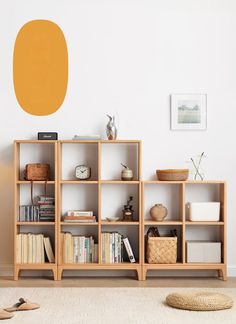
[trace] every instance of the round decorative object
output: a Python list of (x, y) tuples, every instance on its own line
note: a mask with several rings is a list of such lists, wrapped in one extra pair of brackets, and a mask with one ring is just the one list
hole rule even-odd
[(80, 180), (88, 180), (91, 176), (91, 168), (85, 165), (78, 165), (75, 169), (75, 177), (79, 179)]
[(196, 311), (214, 311), (226, 309), (233, 307), (233, 302), (232, 298), (224, 294), (212, 292), (190, 292), (188, 293), (172, 293), (166, 297), (166, 303), (170, 306), (175, 308)]
[(124, 181), (132, 181), (133, 179), (133, 171), (130, 169), (123, 169), (121, 173), (121, 179)]
[(150, 210), (150, 214), (152, 218), (156, 221), (163, 221), (167, 215), (168, 214), (168, 210), (167, 209), (164, 205), (160, 204), (155, 204)]
[(189, 171), (188, 169), (167, 169), (165, 170), (156, 170), (156, 173), (158, 180), (163, 181), (185, 181), (188, 179)]

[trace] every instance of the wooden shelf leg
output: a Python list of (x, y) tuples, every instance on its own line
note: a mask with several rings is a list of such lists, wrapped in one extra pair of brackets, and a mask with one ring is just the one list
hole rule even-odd
[(218, 270), (218, 274), (219, 278), (223, 280), (224, 281), (228, 280), (227, 279), (227, 272), (226, 267), (223, 268)]
[(60, 281), (61, 281), (62, 277), (62, 274), (63, 270), (59, 268), (58, 267), (57, 274), (57, 280)]
[(143, 267), (142, 270), (142, 281), (145, 281), (146, 279), (147, 271), (146, 267)]
[(53, 272), (54, 281), (58, 280), (57, 269), (55, 268), (52, 270)]
[(142, 268), (141, 267), (136, 270), (137, 272), (137, 280), (140, 281), (142, 280)]
[(19, 277), (20, 269), (16, 267), (14, 269), (14, 281), (20, 280), (19, 279)]

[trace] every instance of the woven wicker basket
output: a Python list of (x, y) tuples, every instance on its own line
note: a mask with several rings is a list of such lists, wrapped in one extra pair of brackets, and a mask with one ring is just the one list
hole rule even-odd
[(185, 181), (188, 179), (189, 171), (188, 169), (167, 169), (165, 170), (156, 170), (156, 173), (158, 180), (163, 181)]
[(176, 263), (177, 259), (177, 237), (148, 237), (147, 246), (147, 262), (153, 264), (169, 264)]

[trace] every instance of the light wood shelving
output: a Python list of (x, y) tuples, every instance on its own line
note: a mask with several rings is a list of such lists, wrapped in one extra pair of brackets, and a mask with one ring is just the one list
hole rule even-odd
[[(146, 263), (145, 254), (145, 240), (143, 239), (142, 274), (142, 280), (146, 280), (146, 275), (149, 270), (218, 270), (218, 276), (224, 280), (227, 280), (227, 256), (226, 237), (227, 233), (226, 224), (226, 183), (223, 181), (142, 181), (142, 218), (143, 222), (142, 227), (143, 238), (145, 237), (146, 229), (149, 226), (159, 226), (159, 230), (163, 226), (170, 226), (170, 228), (177, 228), (174, 226), (180, 227), (179, 233), (182, 234), (178, 238), (180, 249), (178, 249), (178, 262), (175, 264), (150, 264)], [(186, 233), (190, 227), (197, 229), (197, 227), (206, 227), (204, 226), (220, 229), (219, 238), (222, 244), (222, 262), (213, 264), (205, 263), (188, 263), (186, 253), (186, 240), (187, 242)], [(216, 186), (218, 191), (218, 200), (221, 204), (220, 221), (211, 222), (207, 221), (201, 221), (195, 222), (187, 220), (185, 209), (185, 204), (187, 203), (186, 196), (186, 191), (189, 185), (194, 186)], [(145, 189), (150, 185), (155, 187), (156, 189), (166, 185), (171, 186), (178, 186), (179, 196), (179, 220), (174, 220), (170, 219), (162, 222), (157, 222), (145, 219), (147, 213), (145, 209)]]
[[(142, 271), (140, 262), (141, 258), (141, 218), (138, 214), (138, 221), (130, 222), (112, 222), (106, 221), (105, 217), (102, 213), (102, 189), (107, 186), (111, 186), (111, 189), (121, 185), (126, 186), (138, 186), (138, 198), (139, 214), (141, 211), (141, 141), (134, 140), (130, 141), (123, 140), (109, 141), (101, 140), (103, 141), (58, 141), (58, 173), (59, 177), (58, 194), (58, 207), (59, 217), (63, 215), (62, 207), (63, 201), (63, 186), (68, 185), (90, 185), (96, 187), (97, 197), (97, 223), (66, 223), (62, 221), (59, 223), (58, 230), (58, 238), (62, 232), (68, 231), (68, 228), (72, 227), (75, 231), (77, 227), (82, 228), (86, 226), (90, 228), (96, 228), (98, 248), (98, 263), (76, 264), (64, 264), (62, 258), (61, 244), (58, 244), (58, 280), (61, 280), (63, 272), (66, 270), (133, 270), (137, 271), (137, 276), (141, 281), (141, 275)], [(134, 264), (123, 262), (122, 263), (106, 264), (102, 263), (101, 246), (101, 233), (106, 230), (110, 225), (114, 231), (118, 228), (118, 232), (122, 232), (122, 228), (130, 228), (134, 226), (138, 227), (138, 247), (139, 255), (135, 255), (138, 261)], [(104, 179), (102, 173), (103, 164), (102, 161), (102, 150), (105, 145), (112, 145), (111, 150), (116, 149), (118, 145), (125, 145), (127, 151), (129, 145), (136, 146), (137, 157), (131, 157), (136, 160), (137, 168), (134, 181), (122, 181), (118, 179)], [(69, 144), (74, 146), (85, 145), (94, 145), (94, 153), (93, 160), (96, 160), (95, 171), (95, 177), (87, 181), (79, 181), (72, 179), (65, 179), (63, 173), (63, 148)], [(118, 165), (120, 176), (120, 165)], [(74, 161), (75, 163), (80, 161)]]
[[(227, 263), (226, 246), (226, 183), (222, 181), (142, 181), (142, 142), (134, 140), (128, 141), (124, 140), (108, 141), (104, 140), (92, 141), (76, 141), (72, 140), (58, 141), (49, 141), (19, 140), (14, 142), (14, 157), (15, 161), (14, 182), (15, 191), (14, 210), (14, 279), (17, 280), (21, 270), (52, 270), (55, 280), (61, 280), (64, 271), (69, 270), (129, 270), (136, 271), (138, 280), (146, 280), (147, 273), (152, 270), (217, 270), (220, 278), (226, 280), (227, 276), (226, 267)], [(18, 222), (18, 212), (21, 201), (21, 187), (30, 187), (30, 181), (23, 180), (22, 173), (23, 164), (41, 162), (37, 160), (33, 162), (21, 158), (21, 147), (28, 144), (32, 148), (37, 149), (37, 144), (50, 146), (52, 151), (54, 176), (52, 180), (48, 182), (48, 187), (54, 190), (56, 207), (55, 222)], [(219, 238), (222, 243), (222, 260), (221, 264), (187, 263), (186, 250), (187, 233), (190, 228), (196, 231), (205, 226), (219, 232)], [(55, 263), (33, 264), (16, 264), (16, 234), (22, 232), (44, 233), (44, 230), (52, 233), (55, 258)], [(158, 226), (160, 230), (177, 228), (179, 236), (178, 253), (178, 262), (174, 264), (147, 264), (145, 258), (145, 234), (149, 226)], [(185, 213), (188, 191), (190, 187), (199, 188), (200, 185), (217, 188), (221, 205), (221, 217), (219, 222), (192, 222), (188, 220)], [(83, 235), (84, 230), (94, 232), (99, 247), (98, 262), (82, 264), (64, 264), (62, 258), (61, 244), (60, 239), (61, 233), (69, 231)], [(136, 255), (137, 262), (133, 264), (125, 262), (116, 264), (102, 264), (101, 241), (101, 233), (108, 230), (118, 230), (121, 234), (123, 230), (127, 232), (136, 233), (133, 239), (137, 247)], [(64, 223), (62, 217), (65, 210), (63, 206), (64, 190), (92, 190), (96, 197), (96, 209), (97, 223)], [(110, 222), (105, 218), (114, 216), (108, 212), (104, 212), (104, 190), (115, 190), (124, 188), (120, 186), (124, 186), (130, 191), (135, 190), (137, 202), (137, 214), (134, 222)], [(125, 146), (128, 151), (130, 146), (135, 147), (135, 157), (130, 154), (136, 165), (134, 181), (121, 181), (118, 176), (107, 177), (104, 168), (103, 151), (108, 149), (115, 150), (118, 145)], [(94, 172), (91, 179), (87, 181), (79, 181), (64, 171), (64, 155), (63, 150), (67, 145), (75, 149), (83, 146), (92, 145), (89, 149), (93, 156), (92, 160)], [(164, 222), (156, 222), (147, 217), (147, 210), (153, 205), (147, 206), (146, 195), (147, 188), (152, 191), (165, 186), (176, 189), (177, 194), (173, 196), (170, 200), (174, 197), (177, 207), (174, 211), (175, 215), (170, 214)], [(35, 185), (43, 187), (44, 181), (36, 181)], [(83, 161), (73, 160), (74, 166)], [(156, 203), (160, 202), (157, 194)], [(44, 157), (43, 162), (47, 162)]]
[[(24, 162), (24, 158), (21, 153), (22, 146), (30, 145), (29, 149), (37, 152), (38, 148), (42, 151), (47, 144), (47, 152), (49, 149), (50, 156), (53, 160), (50, 163), (52, 170), (51, 175), (53, 180), (48, 182), (49, 187), (54, 187), (55, 203), (57, 199), (57, 141), (16, 140), (14, 143), (14, 280), (18, 280), (20, 272), (23, 270), (51, 270), (53, 274), (54, 280), (57, 280), (57, 226), (58, 228), (57, 217), (55, 217), (55, 222), (18, 222), (19, 207), (21, 203), (21, 190), (22, 186), (28, 186), (28, 203), (30, 203), (30, 186), (31, 182), (23, 180), (23, 171), (26, 163), (36, 163), (43, 162), (44, 156), (40, 156), (40, 160), (34, 161), (34, 157), (31, 153), (31, 161)], [(29, 264), (25, 263), (17, 263), (16, 248), (16, 238), (18, 233), (26, 233), (30, 232), (35, 233), (43, 233), (42, 228), (51, 231), (52, 237), (50, 238), (51, 242), (54, 247), (55, 263), (46, 262), (42, 264), (38, 263)], [(44, 193), (45, 181), (35, 181), (34, 186), (42, 186), (42, 193)], [(55, 215), (57, 215), (57, 207), (55, 207)], [(37, 157), (41, 154), (36, 154)]]

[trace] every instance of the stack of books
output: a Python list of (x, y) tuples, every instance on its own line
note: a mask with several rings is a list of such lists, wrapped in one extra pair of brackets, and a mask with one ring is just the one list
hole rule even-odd
[(124, 262), (124, 250), (125, 250), (128, 257), (129, 261), (133, 263), (135, 262), (135, 258), (130, 244), (128, 238), (124, 238), (120, 233), (116, 232), (104, 232), (101, 234), (102, 256), (102, 263), (119, 263)]
[(67, 212), (66, 216), (64, 216), (64, 222), (80, 222), (78, 223), (96, 222), (96, 216), (93, 215), (93, 211), (75, 210), (71, 210)]
[(75, 236), (70, 233), (66, 232), (68, 233), (61, 233), (61, 245), (62, 249), (63, 263), (97, 263), (98, 261), (98, 244), (95, 244), (95, 242), (92, 236), (88, 237), (82, 236)]
[(21, 205), (19, 208), (19, 210), (18, 221), (23, 222), (34, 222), (39, 221), (39, 207), (34, 205)]
[(39, 215), (39, 221), (49, 221), (53, 222), (55, 219), (55, 198), (50, 196), (44, 195), (42, 195), (38, 197)]
[(26, 263), (44, 263), (45, 261), (45, 253), (46, 251), (46, 255), (49, 262), (54, 263), (55, 261), (54, 255), (50, 241), (49, 237), (44, 237), (44, 234), (21, 233), (17, 234), (16, 243), (16, 255), (17, 263), (21, 263), (19, 264)]

